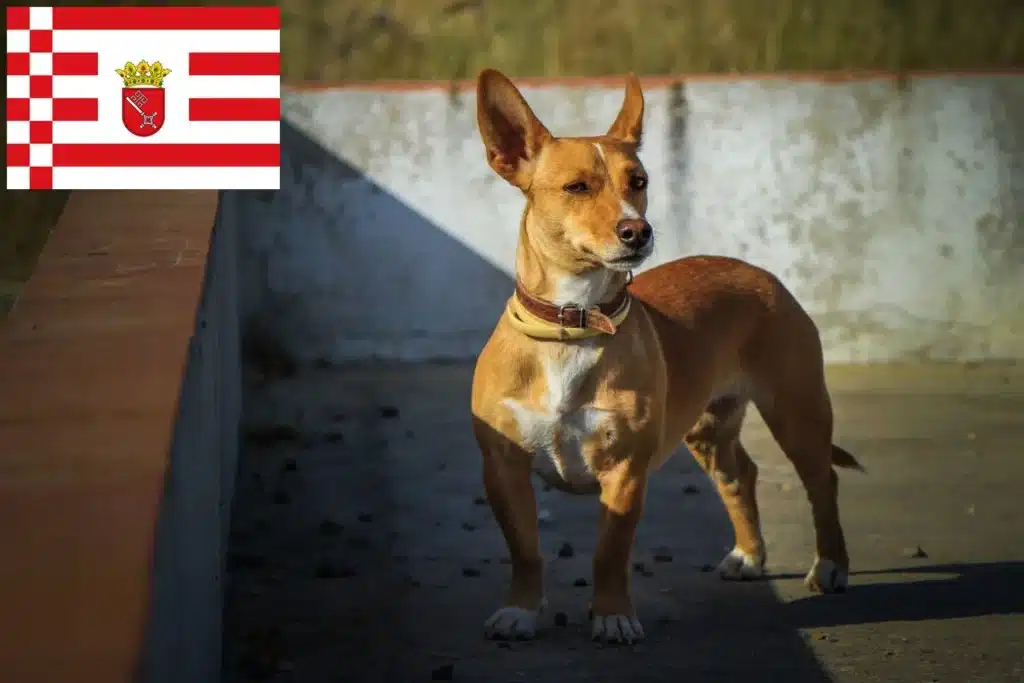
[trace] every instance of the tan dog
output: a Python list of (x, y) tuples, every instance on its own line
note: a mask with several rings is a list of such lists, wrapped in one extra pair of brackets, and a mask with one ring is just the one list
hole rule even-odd
[(478, 124), (491, 168), (526, 195), (516, 261), (517, 291), (477, 361), (472, 392), (474, 431), (483, 455), (483, 477), (489, 501), (509, 548), (513, 573), (505, 604), (486, 621), (486, 634), (500, 638), (532, 638), (544, 600), (537, 510), (530, 472), (564, 492), (599, 494), (601, 509), (599, 540), (593, 561), (592, 631), (595, 639), (628, 643), (644, 637), (630, 597), (630, 554), (644, 502), (647, 477), (684, 443), (716, 484), (735, 531), (735, 547), (717, 568), (724, 579), (746, 579), (761, 576), (766, 558), (755, 495), (757, 468), (738, 439), (746, 407), (753, 400), (805, 486), (813, 514), (817, 554), (805, 582), (814, 591), (837, 592), (845, 590), (849, 563), (837, 505), (837, 477), (832, 466), (861, 468), (853, 456), (832, 444), (833, 412), (824, 380), (822, 350), (815, 323), (774, 275), (732, 258), (699, 256), (680, 259), (642, 273), (630, 285), (630, 274), (652, 251), (653, 231), (645, 219), (647, 176), (638, 156), (645, 103), (638, 78), (630, 74), (621, 111), (604, 137), (554, 138), (539, 121), (514, 85), (497, 71), (484, 70), (478, 80)]

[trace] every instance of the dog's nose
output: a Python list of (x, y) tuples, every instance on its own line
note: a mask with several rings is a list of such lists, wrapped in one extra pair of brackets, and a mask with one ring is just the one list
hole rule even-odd
[(645, 219), (626, 219), (619, 222), (617, 226), (617, 234), (619, 239), (624, 245), (633, 249), (638, 249), (643, 247), (651, 240), (652, 234), (652, 229)]

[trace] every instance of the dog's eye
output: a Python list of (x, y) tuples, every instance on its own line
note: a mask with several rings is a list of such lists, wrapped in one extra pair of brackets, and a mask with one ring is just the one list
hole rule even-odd
[(648, 180), (645, 176), (639, 175), (635, 175), (630, 178), (629, 187), (634, 191), (643, 191), (647, 186)]
[(582, 181), (577, 181), (565, 185), (563, 189), (570, 194), (579, 194), (586, 193), (589, 189), (588, 184)]

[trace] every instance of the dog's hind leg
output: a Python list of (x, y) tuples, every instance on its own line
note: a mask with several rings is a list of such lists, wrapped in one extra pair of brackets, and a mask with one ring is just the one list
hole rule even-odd
[(822, 380), (802, 384), (788, 383), (783, 393), (777, 393), (771, 400), (757, 403), (759, 410), (777, 442), (794, 467), (806, 491), (812, 511), (816, 540), (816, 559), (804, 583), (814, 592), (832, 593), (845, 592), (848, 579), (849, 559), (838, 510), (838, 478), (833, 466), (833, 448), (832, 441), (833, 417), (830, 398)]
[(756, 497), (757, 467), (739, 440), (747, 402), (746, 398), (736, 395), (726, 395), (712, 400), (694, 426), (685, 436), (684, 441), (699, 463), (715, 484), (730, 519), (735, 534), (735, 547), (718, 565), (717, 571), (724, 580), (739, 580), (757, 578), (763, 574), (766, 557)]

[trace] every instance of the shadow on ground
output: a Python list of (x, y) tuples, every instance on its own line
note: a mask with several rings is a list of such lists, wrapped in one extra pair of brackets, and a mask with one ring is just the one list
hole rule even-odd
[[(873, 477), (845, 477), (847, 530), (858, 566), (846, 596), (808, 596), (800, 582), (813, 550), (804, 495), (782, 480), (788, 465), (776, 461), (753, 427), (752, 450), (763, 465), (760, 491), (772, 566), (779, 568), (770, 580), (740, 584), (723, 582), (701, 569), (718, 560), (731, 541), (724, 514), (713, 490), (688, 456), (674, 458), (654, 478), (635, 550), (634, 592), (649, 639), (634, 648), (604, 648), (589, 642), (585, 616), (590, 568), (595, 541), (596, 501), (538, 489), (550, 606), (543, 637), (532, 643), (491, 644), (481, 637), (482, 622), (499, 603), (509, 574), (502, 538), (485, 503), (467, 407), (471, 367), (466, 365), (382, 365), (336, 369), (324, 367), (253, 388), (249, 396), (245, 450), (239, 475), (231, 548), (225, 662), (229, 682), (277, 680), (297, 683), (442, 680), (500, 683), (506, 681), (755, 681), (818, 682), (1019, 681), (1024, 670), (1022, 560), (1019, 549), (1004, 542), (1020, 531), (1019, 505), (1008, 502), (1013, 477), (967, 461), (955, 439), (941, 429), (978, 429), (973, 458), (1015, 463), (1000, 454), (1021, 441), (1017, 430), (996, 426), (1017, 402), (1012, 398), (967, 402), (958, 396), (838, 396), (837, 411), (864, 439), (861, 453)], [(922, 538), (933, 558), (899, 559), (907, 537)], [(936, 438), (906, 438), (928, 428)], [(565, 627), (552, 624), (556, 613), (565, 614)], [(958, 553), (965, 561), (943, 560)]]
[[(856, 624), (960, 619), (983, 616), (1024, 614), (1024, 562), (999, 562), (986, 564), (962, 564), (913, 566), (909, 565), (885, 570), (852, 572), (855, 581), (871, 580), (879, 582), (855, 585), (845, 600), (800, 599), (783, 605), (774, 617), (794, 628), (820, 628)], [(886, 578), (903, 577), (900, 581), (885, 582)], [(772, 578), (797, 578), (790, 574)]]
[[(633, 648), (600, 647), (589, 642), (585, 611), (590, 589), (590, 564), (596, 538), (596, 501), (538, 489), (551, 604), (542, 638), (532, 643), (491, 643), (482, 639), (482, 622), (500, 602), (508, 575), (502, 538), (482, 497), (479, 462), (466, 406), (470, 367), (402, 367), (315, 371), (266, 385), (249, 397), (247, 443), (239, 477), (232, 546), (226, 663), (231, 681), (282, 680), (313, 682), (429, 680), (452, 666), (456, 681), (624, 681), (723, 680), (731, 676), (761, 679), (766, 666), (788, 682), (830, 681), (800, 632), (798, 614), (779, 601), (770, 582), (727, 584), (702, 569), (719, 559), (732, 542), (725, 515), (708, 482), (689, 457), (674, 458), (652, 482), (647, 513), (638, 534), (634, 583), (638, 609), (650, 638)], [(843, 614), (842, 600), (822, 599), (818, 615)], [(566, 626), (553, 626), (555, 613), (565, 614)]]

